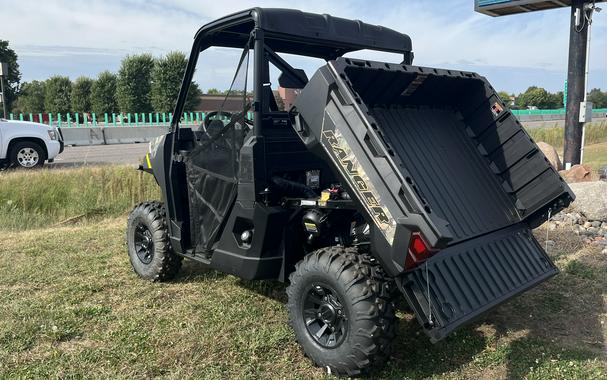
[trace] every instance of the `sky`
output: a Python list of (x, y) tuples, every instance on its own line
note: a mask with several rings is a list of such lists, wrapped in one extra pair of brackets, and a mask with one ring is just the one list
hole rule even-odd
[[(286, 7), (347, 18), (358, 19), (368, 23), (386, 26), (411, 36), (417, 65), (478, 72), (487, 77), (496, 89), (518, 94), (533, 84), (551, 91), (562, 91), (567, 72), (567, 50), (569, 38), (569, 8), (495, 18), (474, 12), (472, 0), (294, 0), (288, 1), (260, 0), (253, 4), (263, 7)], [(252, 2), (243, 0), (82, 0), (0, 0), (2, 19), (0, 26), (0, 39), (8, 40), (18, 55), (23, 81), (42, 80), (54, 75), (66, 75), (73, 79), (82, 76), (96, 77), (103, 70), (117, 71), (125, 55), (147, 52), (159, 57), (174, 49), (189, 53), (195, 32), (204, 24), (227, 14), (251, 7)], [(592, 29), (589, 86), (607, 89), (607, 3), (604, 12), (595, 14)], [(225, 64), (217, 69), (199, 68), (197, 78), (203, 90), (213, 87), (221, 88), (231, 75)], [(385, 55), (365, 52), (366, 59), (394, 61)], [(313, 63), (305, 63), (302, 68), (311, 73), (317, 68)], [(205, 63), (223, 64), (215, 57)]]

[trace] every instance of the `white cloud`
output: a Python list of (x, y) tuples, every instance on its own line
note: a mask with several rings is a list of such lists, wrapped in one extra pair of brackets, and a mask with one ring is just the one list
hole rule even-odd
[[(496, 67), (528, 68), (562, 72), (566, 70), (569, 33), (569, 9), (498, 18), (493, 18), (473, 12), (473, 0), (394, 1), (378, 0), (373, 2), (363, 1), (293, 0), (287, 3), (276, 0), (258, 1), (262, 7), (288, 7), (362, 20), (374, 24), (381, 24), (409, 34), (413, 40), (417, 64), (450, 67)], [(115, 56), (117, 60), (128, 53), (150, 52), (157, 55), (173, 50), (189, 51), (193, 35), (201, 25), (214, 19), (251, 6), (249, 1), (241, 0), (221, 1), (197, 0), (95, 0), (79, 1), (57, 0), (0, 0), (0, 8), (4, 13), (0, 38), (9, 40), (21, 57), (52, 59), (61, 56)], [(607, 14), (597, 14), (595, 19), (593, 32), (591, 70), (607, 70)]]

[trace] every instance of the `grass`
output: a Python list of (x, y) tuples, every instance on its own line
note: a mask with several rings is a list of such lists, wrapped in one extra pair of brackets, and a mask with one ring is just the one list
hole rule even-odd
[[(531, 128), (526, 130), (532, 138), (537, 142), (543, 141), (553, 146), (558, 149), (564, 145), (564, 127), (542, 127), (538, 128)], [(590, 123), (586, 126), (585, 143), (589, 145), (607, 142), (607, 121), (598, 122)]]
[(607, 142), (604, 142), (586, 146), (584, 150), (584, 164), (590, 165), (593, 169), (597, 170), (603, 167), (607, 166)]
[[(124, 243), (126, 212), (139, 200), (159, 196), (152, 177), (125, 167), (100, 167), (54, 171), (0, 173), (0, 378), (94, 378), (315, 379), (329, 378), (323, 370), (315, 367), (301, 352), (287, 323), (285, 285), (267, 281), (249, 282), (187, 262), (176, 280), (165, 284), (153, 284), (140, 280), (131, 270)], [(607, 262), (599, 247), (584, 245), (576, 235), (559, 232), (549, 235), (555, 242), (549, 253), (562, 272), (555, 278), (497, 308), (472, 325), (461, 329), (445, 340), (433, 345), (423, 333), (414, 316), (406, 310), (399, 311), (400, 328), (392, 359), (387, 367), (371, 374), (369, 378), (386, 379), (540, 379), (555, 378), (592, 379), (607, 378), (607, 354), (605, 348), (607, 329)], [(58, 223), (63, 219), (88, 214), (76, 224)], [(539, 229), (537, 237), (542, 242), (547, 231)], [(32, 222), (22, 226), (25, 217)]]
[(122, 214), (129, 210), (133, 204), (145, 199), (159, 198), (159, 189), (152, 176), (126, 166), (101, 166), (74, 169), (52, 170), (47, 169), (33, 172), (15, 171), (0, 172), (0, 228), (7, 230), (20, 230), (52, 225), (69, 219), (82, 220), (115, 216)]
[[(160, 378), (322, 379), (328, 376), (303, 356), (288, 325), (283, 284), (265, 281), (249, 282), (210, 270), (188, 261), (176, 281), (164, 284), (154, 284), (139, 280), (130, 268), (124, 242), (125, 217), (120, 217), (77, 225), (3, 233), (0, 248), (0, 378)], [(406, 311), (399, 312), (401, 325), (392, 360), (385, 369), (371, 374), (372, 378), (406, 379), (519, 378), (537, 379), (558, 378), (607, 378), (607, 356), (605, 352), (607, 281), (607, 264), (598, 248), (583, 245), (575, 235), (560, 234), (549, 237), (556, 242), (550, 253), (562, 272), (557, 277), (500, 307), (475, 324), (460, 330), (444, 341), (431, 345), (412, 315)]]

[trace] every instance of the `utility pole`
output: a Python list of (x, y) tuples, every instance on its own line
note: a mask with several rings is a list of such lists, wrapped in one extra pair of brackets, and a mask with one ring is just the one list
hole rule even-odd
[(582, 143), (583, 123), (579, 122), (580, 114), (580, 103), (584, 100), (586, 91), (585, 86), (585, 77), (588, 29), (589, 23), (586, 16), (586, 10), (584, 6), (584, 0), (572, 0), (571, 13), (571, 28), (570, 33), (568, 66), (567, 87), (566, 119), (564, 137), (564, 161), (566, 170), (572, 165), (580, 164)]

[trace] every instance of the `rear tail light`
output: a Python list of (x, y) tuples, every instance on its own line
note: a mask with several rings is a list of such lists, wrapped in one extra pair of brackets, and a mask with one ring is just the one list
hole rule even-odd
[(432, 249), (426, 242), (420, 233), (416, 232), (411, 235), (409, 247), (407, 255), (405, 262), (405, 269), (412, 269), (423, 263), (426, 260), (436, 253), (436, 250)]

